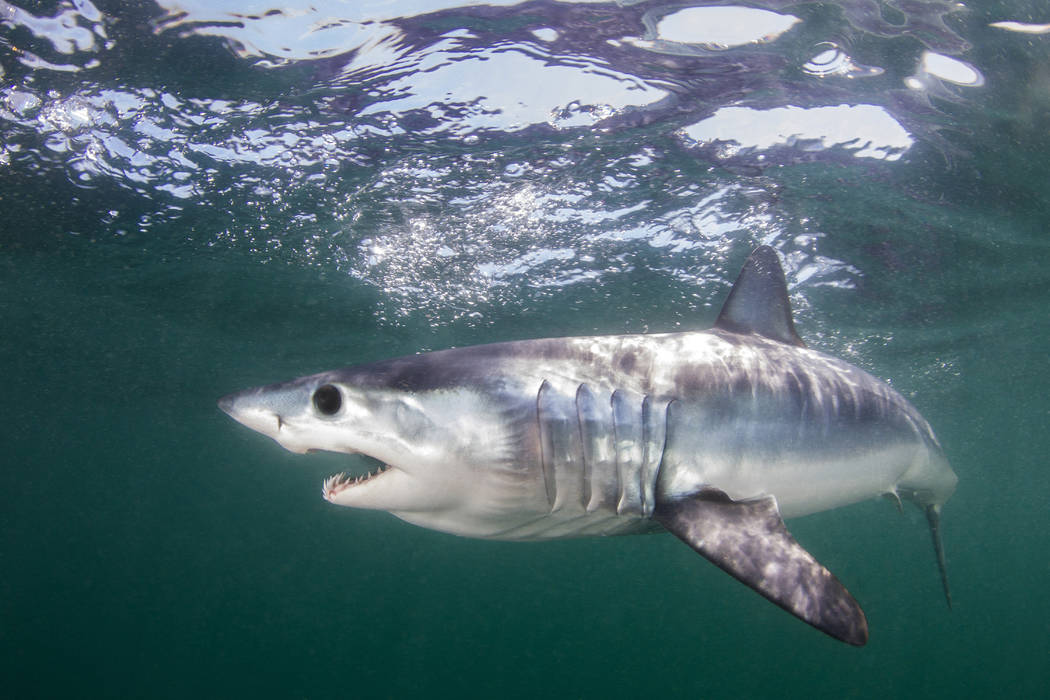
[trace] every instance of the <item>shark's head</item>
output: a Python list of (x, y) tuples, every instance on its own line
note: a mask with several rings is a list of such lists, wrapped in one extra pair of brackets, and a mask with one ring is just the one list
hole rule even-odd
[[(290, 451), (300, 453), (320, 450), (365, 455), (383, 464), (377, 472), (361, 475), (338, 474), (324, 482), (324, 498), (339, 505), (395, 511), (431, 511), (457, 508), (465, 498), (463, 483), (470, 478), (469, 465), (455, 458), (463, 450), (478, 449), (473, 439), (482, 437), (470, 430), (448, 431), (439, 416), (463, 416), (452, 404), (467, 398), (451, 393), (410, 394), (393, 388), (355, 386), (337, 373), (327, 373), (251, 389), (219, 399), (218, 405), (236, 421), (269, 436)], [(449, 444), (449, 436), (457, 436), (462, 444)]]
[(457, 512), (471, 509), (479, 498), (486, 499), (481, 466), (486, 460), (499, 461), (498, 440), (493, 441), (492, 421), (485, 418), (483, 399), (468, 390), (405, 391), (395, 387), (354, 381), (359, 374), (352, 371), (335, 371), (243, 391), (219, 399), (219, 407), (237, 421), (272, 438), (293, 453), (320, 451), (366, 455), (383, 464), (379, 471), (359, 476), (340, 474), (325, 480), (324, 498), (339, 505), (391, 511), (410, 520), (418, 520), (424, 512), (439, 517), (457, 517)]

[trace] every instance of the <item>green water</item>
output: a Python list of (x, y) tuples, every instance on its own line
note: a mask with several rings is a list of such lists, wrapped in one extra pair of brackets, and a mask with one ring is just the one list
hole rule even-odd
[[(986, 27), (993, 20), (1048, 21), (1039, 7), (997, 5), (949, 24), (973, 45), (960, 55), (983, 71), (986, 85), (931, 100), (936, 115), (904, 109), (917, 142), (899, 161), (870, 163), (829, 149), (828, 157), (786, 157), (775, 167), (713, 161), (676, 141), (674, 116), (592, 131), (483, 132), (480, 141), (381, 136), (339, 152), (331, 166), (235, 161), (191, 146), (231, 142), (245, 129), (294, 121), (303, 109), (322, 122), (360, 105), (309, 108), (324, 90), (355, 92), (338, 80), (296, 93), (297, 74), (253, 66), (217, 42), (152, 33), (141, 20), (158, 12), (145, 4), (102, 8), (117, 46), (94, 73), (30, 70), (6, 53), (0, 177), (0, 367), (4, 369), (0, 482), (0, 669), (5, 697), (784, 697), (1040, 697), (1050, 681), (1048, 402), (1050, 394), (1046, 210), (1050, 204), (1046, 35), (1007, 36)], [(668, 535), (519, 544), (461, 539), (407, 525), (386, 514), (334, 507), (320, 498), (321, 479), (346, 465), (338, 455), (294, 455), (229, 420), (214, 403), (227, 392), (335, 367), (434, 348), (516, 338), (708, 327), (749, 249), (772, 241), (786, 258), (800, 334), (811, 344), (892, 381), (932, 423), (960, 480), (942, 522), (955, 608), (945, 608), (924, 519), (918, 509), (877, 500), (788, 522), (794, 536), (843, 581), (866, 610), (872, 640), (859, 650), (825, 637), (741, 586)], [(82, 85), (86, 93), (149, 86), (182, 98), (187, 158), (198, 161), (188, 197), (170, 191), (188, 181), (153, 163), (136, 172), (102, 136), (115, 167), (90, 170), (82, 135), (108, 129), (158, 159), (169, 147), (134, 140), (132, 120), (55, 130), (45, 111)], [(512, 17), (482, 12), (423, 17), (425, 27), (510, 31), (552, 7), (536, 2)], [(191, 97), (288, 103), (191, 128)], [(858, 38), (853, 51), (891, 68), (915, 38)], [(715, 212), (730, 224), (712, 228), (699, 201), (729, 186)], [(646, 206), (614, 220), (564, 214), (559, 207), (607, 213), (639, 204)], [(808, 3), (796, 12), (812, 25), (842, 19)], [(19, 115), (9, 104), (16, 86), (42, 103)], [(33, 49), (29, 30), (12, 24), (5, 42)], [(660, 231), (699, 241), (696, 248), (662, 246)], [(884, 83), (850, 84), (876, 102)], [(822, 260), (818, 276), (802, 279), (804, 264)], [(61, 132), (70, 139), (64, 152), (46, 144)], [(610, 5), (607, 12), (627, 23), (629, 9)], [(630, 185), (602, 189), (608, 175)], [(33, 10), (48, 17), (70, 4)]]

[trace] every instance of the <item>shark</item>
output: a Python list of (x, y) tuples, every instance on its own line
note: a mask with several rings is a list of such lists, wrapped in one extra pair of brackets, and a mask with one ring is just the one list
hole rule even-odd
[(761, 245), (749, 255), (712, 328), (700, 331), (529, 339), (447, 349), (357, 365), (237, 392), (219, 399), (218, 406), (232, 418), (295, 453), (322, 451), (365, 455), (381, 465), (369, 474), (337, 474), (323, 481), (323, 497), (335, 505), (387, 511), (409, 523), (460, 536), (506, 540), (532, 540), (669, 531), (707, 559), (778, 606), (837, 640), (861, 647), (870, 638), (865, 613), (846, 587), (791, 536), (784, 520), (883, 496), (917, 503), (928, 519), (945, 598), (951, 603), (940, 524), (942, 509), (959, 481), (930, 425), (910, 402), (888, 384), (849, 363), (807, 347), (796, 331), (785, 276), (775, 249)]

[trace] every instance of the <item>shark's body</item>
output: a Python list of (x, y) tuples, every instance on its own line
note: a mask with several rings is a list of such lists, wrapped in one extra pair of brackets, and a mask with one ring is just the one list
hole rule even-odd
[(325, 482), (324, 497), (339, 505), (387, 510), (411, 523), (460, 535), (517, 540), (634, 533), (667, 528), (724, 569), (786, 609), (838, 639), (861, 645), (868, 639), (865, 617), (845, 588), (789, 536), (781, 518), (831, 509), (884, 494), (915, 500), (929, 515), (942, 575), (944, 571), (938, 528), (940, 508), (954, 490), (956, 478), (928, 424), (907, 400), (883, 382), (848, 364), (805, 347), (795, 333), (783, 275), (774, 251), (763, 246), (750, 256), (714, 328), (703, 332), (526, 340), (434, 352), (324, 373), (226, 396), (219, 405), (233, 417), (296, 452), (319, 450), (365, 454), (384, 463), (385, 468), (368, 477), (335, 476)]

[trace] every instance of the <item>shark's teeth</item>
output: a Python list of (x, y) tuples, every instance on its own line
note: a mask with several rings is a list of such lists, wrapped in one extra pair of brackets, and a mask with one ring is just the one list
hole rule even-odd
[(352, 477), (345, 473), (340, 473), (326, 478), (323, 484), (322, 494), (325, 499), (331, 501), (334, 496), (347, 487), (352, 480)]
[(330, 501), (341, 492), (347, 489), (362, 483), (385, 472), (388, 468), (388, 465), (382, 465), (377, 470), (355, 477), (347, 473), (340, 473), (326, 478), (323, 484), (322, 494), (325, 499)]

